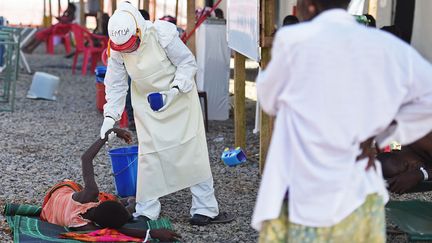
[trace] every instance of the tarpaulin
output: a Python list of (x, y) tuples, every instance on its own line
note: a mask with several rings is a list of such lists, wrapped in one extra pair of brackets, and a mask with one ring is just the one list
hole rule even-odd
[(196, 49), (196, 53), (198, 67), (197, 78), (197, 86), (199, 91), (207, 91), (208, 107), (208, 116), (209, 120), (225, 120), (229, 118), (229, 92), (230, 58), (230, 50), (227, 43), (226, 36), (226, 28), (225, 21), (221, 20), (208, 20), (197, 30)]

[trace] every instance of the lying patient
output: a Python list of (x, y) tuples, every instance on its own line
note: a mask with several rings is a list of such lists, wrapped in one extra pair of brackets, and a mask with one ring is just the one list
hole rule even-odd
[(403, 147), (401, 151), (394, 151), (387, 153), (381, 153), (377, 155), (377, 159), (381, 161), (382, 165), (383, 176), (388, 182), (390, 191), (396, 193), (402, 194), (411, 191), (424, 180), (432, 180), (432, 132), (422, 138), (411, 144)]
[(131, 141), (131, 136), (129, 132), (115, 128), (108, 131), (104, 139), (98, 139), (82, 156), (82, 168), (84, 184), (84, 188), (77, 184), (71, 181), (65, 181), (54, 186), (46, 195), (42, 206), (41, 219), (57, 225), (65, 226), (75, 230), (85, 231), (106, 228), (116, 229), (122, 233), (129, 236), (148, 239), (149, 237), (163, 241), (175, 241), (179, 239), (179, 235), (169, 230), (163, 229), (147, 230), (129, 229), (122, 227), (132, 218), (131, 214), (134, 209), (134, 200), (130, 199), (119, 201), (112, 195), (104, 193), (100, 193), (94, 177), (93, 159), (99, 151), (103, 145), (107, 142), (108, 136), (112, 131), (120, 138), (129, 144)]

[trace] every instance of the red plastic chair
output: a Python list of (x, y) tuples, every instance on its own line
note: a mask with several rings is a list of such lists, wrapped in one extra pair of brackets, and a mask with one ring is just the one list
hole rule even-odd
[[(87, 67), (91, 58), (91, 70), (95, 69), (98, 61), (100, 60), (101, 55), (103, 51), (107, 46), (108, 41), (108, 37), (94, 34), (90, 33), (87, 29), (76, 24), (72, 24), (71, 29), (75, 39), (76, 47), (72, 68), (72, 72), (75, 73), (76, 66), (78, 57), (82, 52), (84, 56), (83, 59), (82, 71), (82, 75), (86, 75), (87, 71)], [(96, 46), (94, 40), (100, 40), (100, 46)]]
[[(52, 54), (54, 54), (54, 37), (56, 36), (60, 36), (63, 40), (67, 40), (66, 35), (70, 30), (70, 26), (67, 24), (56, 24), (47, 28), (40, 30), (36, 33), (35, 38), (40, 41), (45, 41), (47, 53)], [(66, 51), (70, 52), (70, 44), (65, 41), (65, 45)]]
[(46, 39), (46, 47), (47, 53), (52, 54), (50, 55), (54, 54), (54, 39), (56, 36), (60, 37), (63, 43), (67, 54), (71, 53), (71, 46), (69, 38), (69, 34), (71, 30), (71, 24), (57, 24), (50, 27), (51, 28), (46, 30), (48, 35)]

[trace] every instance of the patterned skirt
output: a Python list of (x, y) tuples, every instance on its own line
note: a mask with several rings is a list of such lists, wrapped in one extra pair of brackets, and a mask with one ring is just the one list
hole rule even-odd
[(364, 203), (352, 213), (340, 222), (330, 227), (309, 227), (289, 222), (288, 215), (288, 203), (286, 200), (282, 207), (281, 212), (278, 218), (264, 222), (262, 226), (259, 238), (259, 243), (319, 243), (323, 242), (328, 243), (343, 243), (347, 242), (354, 243), (382, 243), (386, 242), (385, 217), (384, 203), (381, 197), (376, 194), (370, 194)]

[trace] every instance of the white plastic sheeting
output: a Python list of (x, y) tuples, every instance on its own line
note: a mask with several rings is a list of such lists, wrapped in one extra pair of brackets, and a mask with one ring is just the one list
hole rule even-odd
[(351, 0), (351, 1), (348, 8), (348, 12), (353, 15), (362, 15), (364, 13), (365, 9), (365, 0)]
[(413, 29), (413, 34), (411, 44), (412, 42), (413, 47), (417, 49), (425, 58), (432, 62), (432, 14), (431, 16), (432, 10), (432, 0), (418, 0), (414, 3), (416, 4), (415, 9)]
[(207, 91), (208, 107), (208, 120), (225, 120), (229, 118), (229, 100), (230, 50), (226, 38), (226, 28), (225, 21), (208, 20), (197, 30), (196, 45), (196, 55), (198, 67), (197, 78), (197, 87), (199, 91)]

